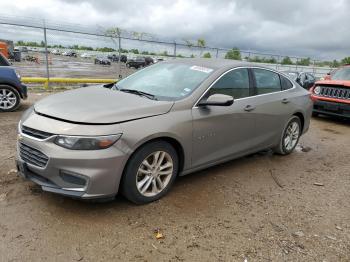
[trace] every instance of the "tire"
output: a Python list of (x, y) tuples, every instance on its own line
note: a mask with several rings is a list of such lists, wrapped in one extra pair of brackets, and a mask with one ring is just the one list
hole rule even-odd
[[(293, 152), (293, 151), (298, 143), (300, 137), (302, 132), (301, 127), (301, 122), (299, 117), (295, 116), (291, 117), (284, 129), (282, 133), (280, 138), (279, 145), (274, 148), (273, 151), (278, 154), (283, 155), (287, 155)], [(289, 140), (287, 140), (287, 137), (289, 137)]]
[(11, 86), (5, 85), (0, 85), (0, 112), (10, 112), (14, 111), (19, 107), (20, 103), (20, 96), (17, 90)]
[[(126, 166), (121, 183), (121, 190), (124, 196), (130, 201), (136, 204), (144, 204), (152, 202), (159, 199), (168, 193), (176, 178), (178, 171), (178, 156), (175, 149), (168, 143), (164, 141), (154, 141), (146, 144), (136, 151), (129, 160)], [(157, 159), (159, 161), (153, 161)], [(161, 171), (163, 174), (159, 174)]]

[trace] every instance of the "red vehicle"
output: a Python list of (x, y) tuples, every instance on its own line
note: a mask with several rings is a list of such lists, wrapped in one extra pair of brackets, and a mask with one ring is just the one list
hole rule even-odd
[(316, 82), (314, 86), (310, 90), (311, 94), (311, 98), (314, 102), (313, 113), (314, 117), (320, 114), (350, 118), (350, 66), (344, 66), (334, 71), (330, 77), (331, 79)]

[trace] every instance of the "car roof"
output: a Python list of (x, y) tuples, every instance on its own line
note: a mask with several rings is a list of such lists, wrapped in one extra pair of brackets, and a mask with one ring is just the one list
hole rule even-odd
[(179, 59), (174, 59), (168, 60), (164, 63), (182, 63), (190, 65), (193, 65), (215, 69), (227, 68), (242, 67), (257, 67), (269, 69), (269, 68), (259, 65), (259, 64), (240, 61), (227, 59), (213, 58), (215, 59), (205, 58), (183, 58)]

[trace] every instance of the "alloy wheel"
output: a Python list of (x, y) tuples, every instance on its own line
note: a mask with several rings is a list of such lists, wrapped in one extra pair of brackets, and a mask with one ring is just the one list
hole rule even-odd
[(295, 147), (299, 137), (300, 133), (300, 128), (298, 123), (294, 121), (292, 122), (291, 122), (287, 128), (287, 129), (284, 136), (283, 142), (286, 149), (286, 150), (290, 151)]
[(174, 166), (173, 160), (170, 155), (166, 152), (162, 151), (156, 151), (146, 157), (142, 162), (138, 169), (136, 177), (136, 183), (138, 191), (144, 196), (149, 197), (155, 196), (161, 192), (166, 188), (170, 181), (173, 174)]
[(9, 110), (14, 107), (15, 107), (17, 102), (17, 98), (15, 94), (12, 90), (6, 89), (0, 89), (0, 109), (5, 110)]

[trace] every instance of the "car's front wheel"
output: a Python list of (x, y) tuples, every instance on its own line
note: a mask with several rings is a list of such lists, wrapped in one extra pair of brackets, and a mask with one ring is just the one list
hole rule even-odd
[(301, 122), (299, 117), (295, 116), (293, 116), (288, 122), (281, 136), (280, 141), (278, 146), (274, 148), (274, 152), (275, 152), (282, 155), (287, 155), (291, 153), (295, 148), (298, 142), (301, 135), (302, 130), (301, 129)]
[(178, 169), (178, 156), (176, 150), (168, 143), (164, 141), (156, 141), (147, 144), (138, 149), (129, 160), (123, 175), (121, 186), (122, 192), (127, 199), (137, 204), (145, 204), (159, 199), (167, 193), (171, 187), (177, 175)]
[(20, 101), (20, 96), (17, 90), (10, 86), (5, 85), (1, 85), (0, 88), (0, 111), (6, 112), (10, 112), (15, 110), (19, 107)]

